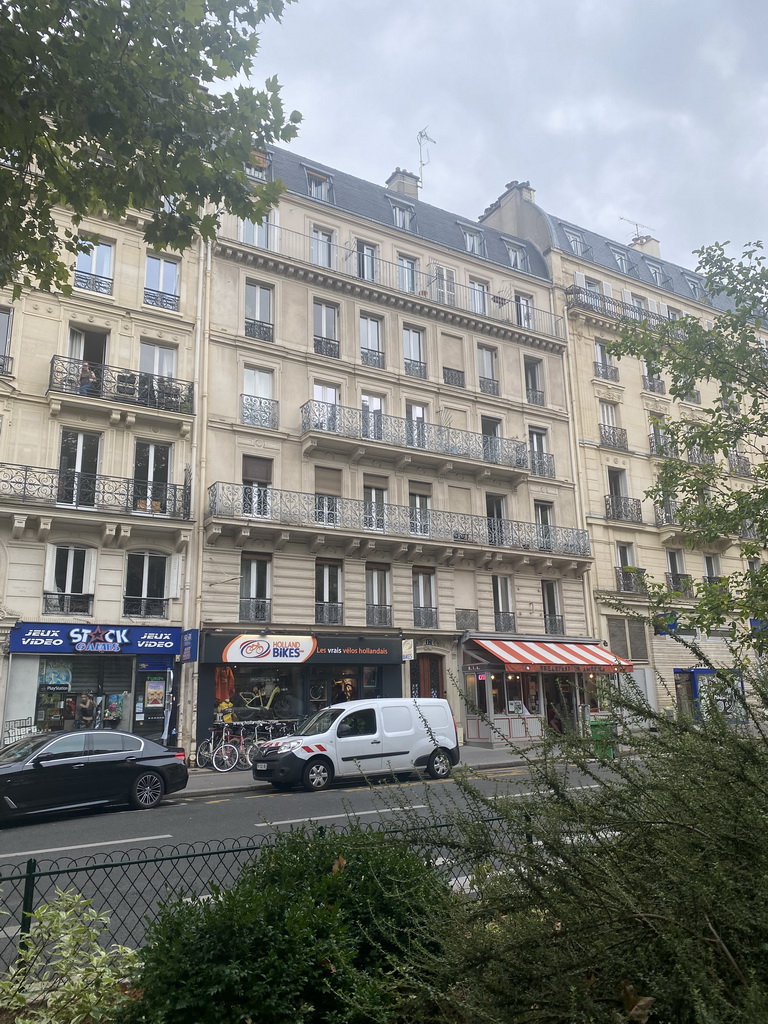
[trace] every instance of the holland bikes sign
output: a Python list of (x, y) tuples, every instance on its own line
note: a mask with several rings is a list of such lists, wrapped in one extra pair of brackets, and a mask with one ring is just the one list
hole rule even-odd
[(74, 654), (108, 654), (135, 655), (152, 653), (179, 654), (181, 643), (181, 631), (179, 627), (144, 627), (109, 625), (74, 625), (70, 623), (20, 623), (11, 630), (9, 646), (10, 653), (53, 654), (65, 655)]
[(206, 663), (276, 664), (295, 665), (307, 662), (329, 664), (396, 664), (403, 661), (403, 640), (398, 637), (368, 637), (318, 634), (314, 635), (281, 635), (243, 634), (209, 632), (203, 634), (201, 662)]
[(268, 636), (241, 634), (230, 641), (224, 649), (222, 657), (223, 662), (300, 663), (305, 661), (315, 652), (316, 640), (312, 636)]

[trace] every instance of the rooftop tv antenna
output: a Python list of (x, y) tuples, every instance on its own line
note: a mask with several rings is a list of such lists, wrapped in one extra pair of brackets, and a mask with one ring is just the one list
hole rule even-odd
[(619, 219), (635, 226), (635, 237), (639, 237), (641, 233), (640, 229), (643, 228), (649, 232), (654, 232), (654, 228), (630, 218), (620, 216)]
[(420, 183), (423, 183), (423, 169), (429, 162), (429, 153), (426, 149), (427, 143), (436, 144), (435, 140), (428, 135), (428, 126), (426, 126), (417, 133), (417, 140), (419, 147), (419, 175)]

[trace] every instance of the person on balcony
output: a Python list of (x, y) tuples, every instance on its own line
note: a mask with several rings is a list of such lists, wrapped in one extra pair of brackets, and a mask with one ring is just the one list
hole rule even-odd
[(84, 361), (82, 364), (79, 377), (79, 392), (82, 396), (90, 394), (95, 390), (94, 386), (98, 379), (96, 374), (91, 368), (88, 362)]

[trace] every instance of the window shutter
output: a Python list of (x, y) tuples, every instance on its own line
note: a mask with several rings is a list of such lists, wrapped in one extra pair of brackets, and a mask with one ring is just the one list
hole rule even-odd
[(627, 643), (625, 619), (620, 617), (615, 617), (609, 616), (606, 620), (608, 629), (610, 649), (620, 657), (629, 658), (629, 655)]
[(574, 272), (574, 281), (576, 286), (582, 289), (586, 289), (586, 279), (584, 274), (580, 272)]
[(608, 281), (603, 281), (602, 284), (603, 295), (606, 297), (611, 298), (613, 297), (613, 290), (611, 285)]
[(627, 304), (632, 305), (632, 294), (630, 290), (626, 289), (622, 289), (621, 293), (622, 295), (622, 301)]
[(659, 315), (666, 318), (668, 315), (668, 308), (666, 303), (660, 302), (658, 304), (658, 309)]
[(242, 473), (244, 482), (253, 482), (267, 484), (272, 483), (272, 472), (273, 464), (272, 460), (248, 455), (243, 455), (243, 468)]
[(339, 469), (333, 469), (325, 467), (315, 467), (315, 493), (333, 496), (342, 496), (342, 471)]
[(364, 487), (371, 487), (380, 489), (386, 491), (388, 490), (389, 481), (389, 477), (375, 475), (366, 473), (363, 477), (363, 483)]
[(52, 593), (56, 592), (55, 577), (56, 546), (50, 544), (46, 546), (46, 551), (44, 575), (44, 593)]
[(170, 599), (178, 598), (180, 594), (181, 564), (181, 554), (173, 554), (167, 559), (166, 566), (166, 597)]
[(97, 549), (90, 548), (85, 550), (83, 582), (83, 594), (93, 595), (95, 591), (97, 560)]
[(410, 480), (408, 483), (409, 494), (414, 494), (432, 496), (432, 484), (428, 482)]
[(647, 637), (645, 623), (634, 619), (629, 619), (627, 622), (630, 650), (630, 657), (632, 661), (648, 661), (648, 656)]
[(647, 301), (648, 309), (649, 312), (656, 313), (657, 311), (657, 302), (654, 300), (649, 298)]

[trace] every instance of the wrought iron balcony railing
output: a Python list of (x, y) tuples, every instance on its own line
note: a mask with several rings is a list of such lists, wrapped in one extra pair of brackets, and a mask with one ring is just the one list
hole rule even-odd
[(144, 288), (144, 304), (172, 311), (179, 311), (180, 299), (177, 294), (146, 288)]
[(679, 449), (671, 437), (665, 433), (657, 432), (653, 432), (648, 436), (649, 448), (651, 454), (664, 458), (675, 459), (679, 459)]
[(751, 465), (748, 458), (736, 452), (731, 452), (728, 456), (729, 471), (733, 475), (745, 477), (750, 477), (752, 473)]
[(465, 387), (465, 371), (447, 367), (443, 367), (443, 379), (445, 384), (463, 388)]
[(716, 585), (720, 584), (724, 581), (724, 577), (720, 575), (706, 575), (701, 578), (705, 584)]
[(601, 445), (627, 451), (628, 447), (627, 429), (607, 424), (599, 423), (600, 443)]
[(143, 597), (133, 597), (125, 596), (123, 602), (123, 615), (146, 618), (167, 618), (168, 603), (167, 599)]
[(133, 513), (183, 519), (190, 519), (190, 484), (168, 484), (125, 478), (0, 463), (0, 501), (12, 501), (35, 506), (74, 508), (99, 512)]
[(548, 635), (565, 635), (564, 617), (561, 615), (544, 615), (545, 633)]
[(343, 622), (343, 603), (337, 602), (315, 602), (315, 623), (326, 625), (341, 625)]
[(272, 617), (271, 606), (271, 599), (259, 598), (240, 598), (239, 621), (263, 623), (270, 622)]
[(61, 356), (54, 356), (51, 361), (48, 390), (52, 392), (77, 395), (109, 402), (120, 402), (168, 412), (179, 412), (189, 414), (194, 413), (194, 383), (168, 376), (162, 376), (131, 369), (89, 362), (88, 366), (95, 376), (93, 381), (81, 382), (82, 360)]
[(241, 398), (241, 420), (243, 424), (268, 429), (279, 429), (279, 401), (243, 394)]
[(594, 361), (594, 375), (602, 379), (617, 382), (619, 379), (619, 368), (613, 364)]
[(379, 441), (391, 447), (415, 448), (445, 456), (462, 457), (522, 469), (528, 469), (528, 453), (526, 445), (521, 441), (497, 437), (430, 423), (311, 400), (301, 407), (302, 432), (317, 431), (358, 440)]
[(666, 394), (666, 387), (664, 381), (659, 378), (645, 374), (642, 376), (643, 389), (649, 392), (660, 394)]
[(622, 495), (605, 495), (606, 518), (616, 520), (633, 522), (642, 523), (642, 508), (640, 500)]
[(340, 356), (340, 342), (336, 339), (324, 337), (314, 336), (314, 353), (338, 359)]
[(669, 500), (662, 505), (655, 505), (655, 517), (657, 526), (670, 526), (679, 525), (678, 502), (673, 500)]
[(113, 288), (113, 279), (111, 278), (76, 270), (74, 276), (74, 286), (81, 289), (93, 291), (102, 294), (111, 295)]
[(701, 405), (701, 394), (698, 389), (694, 389), (686, 395), (681, 396), (681, 400), (687, 403)]
[(716, 461), (714, 453), (704, 451), (695, 445), (688, 450), (688, 462), (692, 464), (707, 465), (714, 465)]
[(363, 347), (361, 350), (361, 364), (368, 366), (383, 369), (385, 366), (385, 355), (383, 351)]
[(645, 593), (647, 588), (645, 578), (646, 570), (638, 568), (625, 566), (615, 568), (616, 588), (619, 592), (628, 593)]
[(464, 609), (456, 608), (455, 615), (456, 628), (462, 630), (477, 630), (479, 621), (477, 609)]
[(74, 614), (91, 615), (93, 608), (93, 595), (89, 594), (61, 593), (44, 593), (43, 598), (43, 614)]
[(12, 376), (12, 371), (13, 359), (8, 355), (0, 355), (0, 376)]
[(406, 375), (419, 378), (426, 379), (427, 375), (427, 367), (425, 362), (406, 358), (404, 360), (404, 368)]
[(366, 604), (366, 624), (369, 626), (379, 626), (383, 627), (392, 625), (392, 609), (391, 605), (385, 604)]
[(495, 396), (499, 396), (499, 383), (497, 379), (493, 378), (481, 377), (479, 379), (479, 385), (481, 393)]
[(418, 629), (438, 629), (438, 609), (434, 607), (414, 606), (413, 611), (414, 627)]
[(252, 319), (246, 318), (244, 322), (244, 333), (246, 337), (258, 340), (270, 342), (274, 341), (274, 329), (273, 324)]
[(694, 597), (693, 581), (691, 575), (686, 573), (679, 573), (667, 572), (665, 575), (668, 592), (678, 593), (685, 597)]
[(545, 406), (545, 393), (541, 390), (530, 388), (526, 388), (526, 399), (529, 404), (540, 406)]
[(530, 470), (534, 475), (543, 477), (554, 478), (555, 472), (554, 455), (538, 451), (530, 451)]
[(510, 633), (516, 632), (515, 616), (513, 612), (496, 610), (494, 614), (495, 624), (495, 628), (497, 632)]
[(280, 254), (294, 260), (321, 267), (338, 276), (352, 278), (376, 286), (411, 295), (416, 299), (450, 307), (515, 327), (560, 339), (564, 336), (563, 318), (504, 295), (489, 295), (490, 302), (478, 302), (477, 290), (446, 279), (432, 270), (423, 273), (412, 267), (378, 258), (361, 260), (356, 250), (282, 227), (270, 225), (261, 238), (267, 245), (259, 247), (256, 236), (253, 244), (236, 241), (238, 245)]
[(414, 523), (418, 522), (418, 538), (444, 544), (494, 546), (518, 550), (541, 551), (584, 557), (591, 555), (588, 531), (583, 530), (431, 509), (415, 520), (413, 507), (284, 490), (250, 484), (218, 482), (209, 487), (208, 515), (230, 519), (246, 519), (287, 526), (341, 530), (364, 533), (372, 532), (412, 539), (414, 535)]
[(576, 286), (571, 286), (566, 289), (567, 305), (569, 309), (576, 308), (588, 310), (613, 319), (627, 319), (637, 321), (645, 321), (652, 327), (669, 326), (670, 322), (669, 318), (663, 316), (607, 296)]

